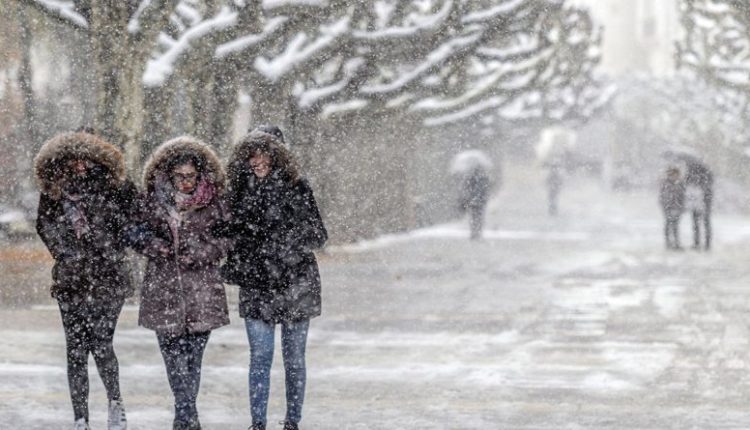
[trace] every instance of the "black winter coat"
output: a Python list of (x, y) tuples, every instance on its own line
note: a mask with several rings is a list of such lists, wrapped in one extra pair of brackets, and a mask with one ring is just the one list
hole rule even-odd
[(472, 172), (465, 177), (463, 181), (462, 186), (459, 204), (462, 210), (470, 210), (476, 208), (484, 208), (488, 201), (490, 188), (490, 180), (486, 171), (481, 168), (475, 168)]
[(661, 181), (660, 188), (659, 201), (662, 208), (665, 213), (679, 214), (684, 210), (685, 204), (685, 185), (682, 181), (665, 178)]
[(134, 290), (125, 256), (126, 241), (124, 233), (136, 209), (137, 190), (131, 181), (125, 181), (115, 188), (103, 183), (102, 189), (84, 195), (82, 203), (89, 227), (89, 233), (77, 238), (71, 222), (64, 214), (62, 197), (56, 199), (45, 193), (40, 194), (36, 230), (55, 260), (52, 272), (53, 283), (51, 291), (53, 297), (63, 298), (71, 294), (92, 294), (98, 297), (109, 297), (121, 299), (131, 296)]
[(309, 183), (304, 178), (293, 184), (272, 175), (266, 179), (246, 181), (248, 185), (230, 193), (229, 202), (231, 221), (217, 229), (217, 234), (235, 239), (234, 245), (222, 270), (226, 281), (240, 286), (240, 315), (244, 318), (258, 319), (274, 323), (300, 321), (319, 316), (321, 312), (321, 283), (317, 262), (312, 250), (323, 247), (328, 237)]

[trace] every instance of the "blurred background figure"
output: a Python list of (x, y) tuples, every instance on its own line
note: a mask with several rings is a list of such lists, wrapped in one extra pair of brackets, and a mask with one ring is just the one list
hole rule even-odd
[(712, 169), (697, 156), (682, 150), (666, 150), (662, 156), (673, 164), (679, 165), (685, 173), (682, 179), (684, 191), (684, 209), (692, 215), (693, 249), (710, 249), (712, 236), (711, 219), (711, 213), (713, 198), (713, 191), (714, 179)]
[(564, 172), (568, 164), (569, 154), (575, 149), (577, 141), (577, 136), (575, 131), (561, 126), (553, 126), (545, 128), (541, 132), (539, 142), (535, 147), (535, 151), (537, 159), (547, 171), (546, 182), (548, 201), (548, 211), (549, 215), (554, 216), (558, 214), (558, 204), (559, 196), (564, 180)]
[(554, 216), (558, 214), (558, 197), (563, 184), (563, 169), (561, 164), (556, 164), (549, 166), (546, 182), (548, 190), (548, 211), (549, 215)]
[(474, 240), (481, 239), (484, 221), (484, 215), (490, 191), (490, 174), (493, 164), (487, 154), (479, 150), (467, 150), (456, 155), (453, 159), (451, 165), (451, 173), (459, 179), (459, 186), (458, 205), (461, 213), (469, 212), (470, 238)]
[(664, 213), (665, 221), (665, 233), (666, 249), (677, 250), (681, 249), (679, 237), (679, 219), (684, 209), (685, 201), (685, 185), (682, 180), (680, 170), (675, 166), (671, 166), (667, 168), (666, 173), (660, 184), (660, 188), (659, 201)]

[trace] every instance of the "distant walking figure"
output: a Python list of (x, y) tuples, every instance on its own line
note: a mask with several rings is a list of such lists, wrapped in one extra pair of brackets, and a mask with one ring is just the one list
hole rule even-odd
[(680, 170), (674, 166), (667, 169), (665, 177), (662, 180), (660, 186), (659, 201), (665, 216), (665, 225), (664, 232), (667, 249), (677, 250), (681, 249), (679, 237), (679, 220), (685, 206), (685, 186), (681, 178)]
[(485, 210), (488, 201), (490, 184), (489, 177), (485, 169), (480, 166), (476, 166), (465, 178), (462, 188), (461, 205), (463, 209), (469, 213), (470, 233), (470, 238), (475, 240), (481, 238), (483, 229)]
[(245, 322), (250, 349), (249, 390), (252, 430), (265, 430), (276, 325), (280, 325), (286, 389), (286, 413), (283, 430), (297, 430), (302, 416), (306, 382), (306, 368), (305, 353), (310, 319), (321, 315), (321, 282), (314, 250), (324, 246), (328, 236), (320, 215), (310, 184), (301, 176), (291, 155), (280, 139), (280, 133), (259, 129), (250, 133), (239, 142), (232, 153), (228, 168), (230, 187), (227, 198), (231, 214), (230, 221), (214, 231), (218, 236), (234, 238), (234, 245), (222, 270), (226, 280), (240, 286), (239, 311)]
[(218, 158), (210, 148), (196, 139), (184, 136), (169, 141), (157, 148), (144, 169), (144, 194), (142, 198), (138, 237), (133, 246), (148, 258), (142, 286), (139, 319), (140, 326), (154, 330), (165, 365), (169, 384), (174, 397), (174, 413), (173, 430), (197, 430), (201, 428), (196, 403), (200, 387), (202, 359), (211, 331), (229, 323), (226, 295), (219, 273), (220, 262), (226, 255), (226, 241), (215, 238), (212, 232), (213, 226), (224, 218), (225, 212), (220, 198), (225, 184), (225, 174)]
[(74, 415), (74, 430), (89, 429), (88, 399), (89, 395), (88, 358), (92, 354), (109, 401), (108, 430), (124, 430), (127, 426), (119, 385), (119, 365), (113, 346), (113, 338), (118, 319), (125, 299), (133, 294), (129, 271), (125, 262), (126, 232), (135, 211), (136, 188), (126, 177), (122, 154), (116, 148), (90, 132), (78, 132), (58, 135), (46, 142), (35, 158), (34, 167), (41, 191), (36, 228), (38, 233), (55, 260), (52, 272), (53, 284), (50, 292), (59, 304), (66, 341), (68, 379)]
[(548, 195), (548, 213), (553, 216), (558, 214), (558, 199), (563, 183), (562, 167), (558, 164), (552, 164), (549, 168), (546, 180)]
[[(712, 236), (711, 221), (711, 209), (713, 197), (713, 174), (709, 168), (701, 162), (696, 160), (689, 160), (686, 162), (687, 168), (684, 180), (688, 194), (687, 209), (692, 213), (693, 239), (693, 249), (700, 249), (702, 243), (705, 250), (710, 250)], [(701, 224), (703, 227), (703, 235), (701, 235)]]
[(481, 238), (483, 229), (485, 212), (489, 197), (491, 187), (490, 170), (494, 166), (489, 158), (483, 151), (473, 149), (458, 153), (451, 161), (450, 172), (458, 181), (458, 208), (461, 213), (469, 212), (470, 239), (475, 240)]

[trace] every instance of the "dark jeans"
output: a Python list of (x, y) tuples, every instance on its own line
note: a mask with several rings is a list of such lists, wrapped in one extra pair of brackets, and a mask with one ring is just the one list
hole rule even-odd
[(119, 383), (119, 364), (113, 348), (113, 338), (119, 315), (123, 305), (123, 299), (95, 298), (85, 295), (80, 296), (60, 294), (57, 297), (66, 339), (67, 365), (68, 380), (75, 421), (83, 417), (88, 421), (89, 416), (88, 405), (89, 390), (88, 359), (89, 354), (93, 355), (98, 371), (106, 390), (109, 401), (121, 398)]
[(665, 224), (664, 231), (666, 246), (669, 249), (680, 249), (679, 228), (680, 212), (676, 210), (665, 210)]
[(169, 384), (175, 399), (175, 421), (185, 422), (198, 422), (198, 414), (196, 404), (200, 383), (202, 359), (205, 348), (209, 338), (210, 332), (203, 333), (188, 333), (179, 335), (157, 334), (158, 343), (165, 363)]
[(698, 249), (701, 245), (701, 225), (702, 223), (705, 237), (703, 243), (704, 247), (706, 250), (710, 249), (711, 241), (711, 230), (710, 211), (692, 211), (694, 248)]
[[(266, 423), (267, 406), (269, 397), (270, 375), (274, 351), (274, 342), (275, 324), (253, 319), (245, 319), (246, 327), (250, 348), (249, 392), (252, 422), (254, 424)], [(289, 422), (300, 423), (305, 394), (306, 376), (305, 352), (309, 323), (309, 319), (305, 321), (282, 323), (281, 339), (282, 343), (282, 350), (285, 372), (286, 399), (287, 409), (285, 420)]]

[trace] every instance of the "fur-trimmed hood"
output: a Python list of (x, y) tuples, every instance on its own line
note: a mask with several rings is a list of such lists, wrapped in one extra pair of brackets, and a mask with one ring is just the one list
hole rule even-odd
[(282, 140), (271, 134), (261, 130), (253, 130), (239, 141), (234, 147), (230, 156), (228, 167), (231, 183), (236, 184), (240, 177), (249, 171), (249, 166), (248, 161), (253, 152), (260, 151), (271, 155), (273, 165), (272, 168), (281, 172), (288, 181), (293, 184), (298, 182), (300, 178), (299, 168), (293, 156)]
[(63, 162), (70, 159), (87, 159), (105, 167), (114, 186), (123, 183), (126, 179), (124, 160), (121, 151), (100, 137), (92, 134), (80, 132), (70, 132), (57, 135), (45, 142), (34, 159), (34, 173), (41, 192), (58, 199), (61, 194), (61, 182), (64, 170)]
[(166, 167), (168, 160), (178, 155), (188, 154), (198, 159), (203, 161), (204, 167), (200, 173), (205, 177), (220, 191), (224, 190), (226, 179), (226, 175), (219, 159), (215, 152), (207, 145), (201, 141), (193, 137), (187, 136), (181, 136), (168, 141), (159, 146), (152, 154), (149, 158), (144, 169), (143, 178), (143, 182), (146, 192), (153, 192), (155, 188), (155, 183), (157, 172), (169, 173), (163, 171)]

